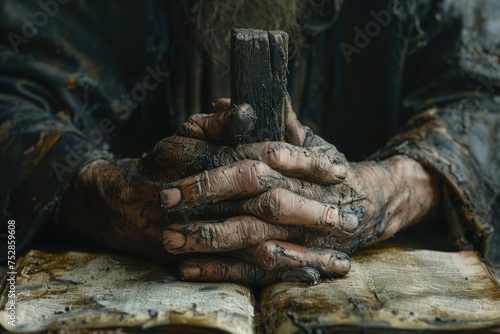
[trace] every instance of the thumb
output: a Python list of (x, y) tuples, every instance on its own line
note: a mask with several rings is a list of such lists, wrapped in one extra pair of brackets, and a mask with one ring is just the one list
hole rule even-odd
[[(223, 110), (215, 101), (214, 106), (215, 113), (209, 114), (192, 114), (187, 121), (181, 125), (176, 134), (179, 136), (189, 137), (206, 141), (216, 144), (229, 145), (236, 145), (242, 143), (251, 134), (256, 122), (256, 114), (253, 108), (248, 104), (241, 104)], [(226, 106), (223, 100), (221, 104)]]
[(303, 147), (307, 137), (313, 135), (312, 130), (305, 126), (301, 124), (297, 117), (296, 113), (293, 110), (290, 99), (289, 94), (285, 100), (285, 108), (286, 112), (285, 125), (286, 128), (285, 133), (285, 141), (293, 145)]

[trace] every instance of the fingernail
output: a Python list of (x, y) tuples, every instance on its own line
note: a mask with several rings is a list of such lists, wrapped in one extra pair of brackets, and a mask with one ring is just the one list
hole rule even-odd
[(161, 198), (161, 204), (163, 208), (171, 208), (180, 204), (182, 197), (182, 196), (181, 192), (179, 188), (169, 188), (171, 189), (166, 189), (162, 190), (160, 194)]
[(333, 173), (338, 180), (345, 180), (347, 176), (348, 172), (348, 170), (347, 166), (338, 164), (340, 165), (333, 165), (332, 169), (333, 171)]
[(323, 267), (321, 271), (322, 277), (330, 279), (335, 278), (339, 278), (347, 275), (351, 267), (351, 262), (349, 256), (344, 253), (338, 252), (331, 249), (329, 257), (323, 261)]
[(186, 239), (184, 235), (180, 233), (173, 231), (166, 231), (164, 232), (163, 233), (163, 244), (165, 249), (168, 250), (173, 250), (178, 249), (184, 246), (186, 241)]
[(344, 229), (348, 232), (352, 233), (356, 231), (359, 225), (358, 219), (357, 216), (350, 214), (348, 214), (344, 216), (344, 223), (345, 221)]
[(341, 260), (337, 262), (335, 266), (335, 271), (338, 275), (343, 276), (347, 275), (351, 267), (351, 262), (348, 260)]
[(202, 272), (200, 267), (196, 266), (189, 265), (183, 267), (182, 270), (181, 274), (183, 279), (195, 279), (200, 277)]

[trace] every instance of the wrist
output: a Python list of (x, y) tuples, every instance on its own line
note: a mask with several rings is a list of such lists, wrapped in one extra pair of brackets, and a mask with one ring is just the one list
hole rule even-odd
[[(431, 214), (439, 205), (439, 185), (435, 178), (429, 173), (416, 161), (401, 155), (396, 155), (380, 162), (368, 161), (353, 165), (353, 173), (347, 178), (352, 178), (351, 182), (365, 194), (366, 198), (363, 202), (364, 212), (363, 219), (366, 231), (372, 234), (372, 239), (367, 245), (386, 240), (403, 228), (419, 222)], [(356, 182), (361, 184), (356, 186)]]
[(394, 188), (393, 195), (390, 201), (394, 210), (391, 219), (401, 227), (412, 225), (421, 221), (437, 210), (440, 202), (440, 188), (438, 179), (430, 173), (418, 162), (408, 157), (400, 155), (396, 155), (380, 163), (390, 170), (392, 175)]

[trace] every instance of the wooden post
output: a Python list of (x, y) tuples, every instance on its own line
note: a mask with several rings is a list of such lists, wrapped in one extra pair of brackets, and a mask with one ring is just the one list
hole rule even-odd
[(288, 57), (288, 34), (282, 31), (267, 31), (252, 29), (234, 29), (231, 36), (231, 104), (236, 105), (247, 102), (256, 110), (257, 120), (252, 134), (244, 141), (248, 143), (267, 141), (285, 141), (285, 100), (287, 93), (287, 78), (286, 80)]

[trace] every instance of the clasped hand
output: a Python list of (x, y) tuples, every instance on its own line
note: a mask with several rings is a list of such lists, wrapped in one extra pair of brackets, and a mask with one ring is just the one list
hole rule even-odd
[[(335, 147), (312, 133), (310, 129), (301, 125), (288, 104), (286, 131), (288, 143), (270, 143), (232, 146), (231, 151), (237, 155), (237, 162), (189, 177), (167, 185), (161, 193), (161, 203), (168, 215), (181, 215), (183, 223), (171, 224), (163, 233), (164, 248), (174, 254), (197, 252), (206, 253), (231, 252), (230, 256), (244, 261), (208, 258), (196, 259), (184, 263), (182, 272), (187, 279), (242, 279), (245, 274), (244, 266), (250, 263), (270, 271), (299, 267), (310, 267), (327, 276), (345, 275), (350, 267), (347, 254), (388, 238), (404, 226), (418, 221), (427, 208), (433, 206), (433, 199), (414, 189), (432, 180), (416, 161), (399, 156), (380, 163), (369, 162), (349, 165)], [(215, 113), (210, 115), (194, 114), (181, 128), (177, 134), (214, 143), (221, 144), (221, 132), (237, 119), (242, 119), (234, 113), (249, 115), (250, 106), (229, 107), (229, 100), (218, 100)], [(417, 203), (423, 210), (412, 210)], [(221, 270), (220, 262), (227, 261)], [(411, 180), (404, 176), (412, 175)], [(415, 184), (407, 184), (413, 180)]]
[(270, 142), (250, 144), (239, 144), (253, 127), (254, 113), (249, 105), (231, 106), (226, 98), (214, 103), (214, 114), (194, 114), (180, 129), (177, 135), (160, 141), (152, 151), (141, 159), (124, 159), (117, 162), (97, 161), (82, 169), (75, 183), (73, 193), (94, 194), (93, 205), (104, 208), (99, 216), (91, 219), (103, 222), (97, 238), (106, 245), (148, 256), (159, 262), (168, 262), (197, 252), (179, 265), (183, 279), (199, 281), (227, 281), (262, 284), (285, 280), (315, 283), (321, 275), (327, 277), (346, 275), (350, 268), (350, 259), (346, 254), (387, 238), (406, 225), (418, 222), (434, 208), (439, 198), (435, 181), (417, 162), (398, 155), (381, 162), (348, 163), (335, 147), (312, 133), (310, 129), (300, 124), (288, 101), (286, 123), (286, 142)]

